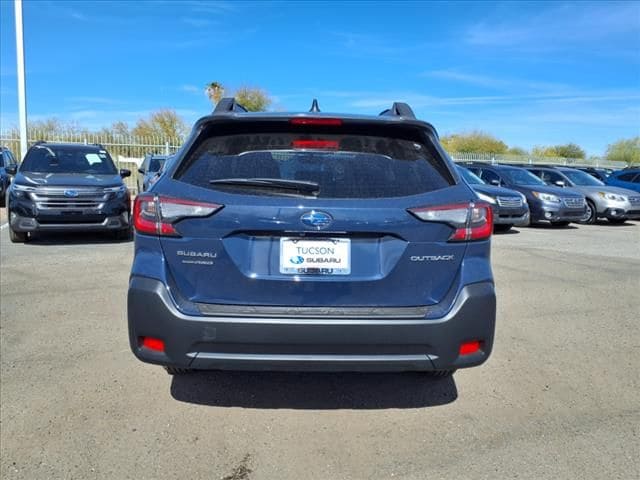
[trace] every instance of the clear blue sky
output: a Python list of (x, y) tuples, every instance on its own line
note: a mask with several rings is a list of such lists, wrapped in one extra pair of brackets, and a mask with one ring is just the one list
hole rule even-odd
[[(324, 111), (377, 113), (395, 100), (408, 101), (420, 117), (433, 123), (442, 134), (480, 129), (504, 139), (508, 144), (531, 149), (533, 145), (576, 142), (592, 154), (602, 154), (609, 142), (640, 134), (640, 2), (510, 3), (354, 2), (257, 3), (189, 1), (91, 2), (24, 1), (28, 111), (32, 120), (54, 116), (96, 128), (120, 119), (133, 124), (137, 118), (163, 106), (176, 109), (189, 123), (211, 110), (203, 91), (205, 83), (216, 80), (231, 88), (246, 84), (264, 87), (273, 97), (275, 110), (306, 110), (315, 96)], [(0, 0), (0, 125), (3, 129), (17, 124), (15, 45), (13, 1)]]

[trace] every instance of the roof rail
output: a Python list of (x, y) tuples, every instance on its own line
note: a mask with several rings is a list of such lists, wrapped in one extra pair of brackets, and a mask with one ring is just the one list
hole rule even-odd
[(402, 102), (394, 102), (391, 108), (383, 111), (378, 115), (383, 116), (398, 116), (411, 119), (415, 119), (416, 118), (414, 113), (410, 106), (406, 103)]
[(218, 115), (230, 113), (246, 113), (247, 109), (236, 101), (234, 97), (227, 97), (221, 99), (217, 104), (213, 112), (213, 115)]

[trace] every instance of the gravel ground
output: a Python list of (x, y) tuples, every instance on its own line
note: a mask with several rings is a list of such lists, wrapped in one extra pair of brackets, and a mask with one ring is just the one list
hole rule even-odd
[(616, 226), (604, 224), (563, 229), (527, 228), (494, 237), (493, 261), (499, 298), (498, 325), (493, 357), (483, 367), (460, 371), (451, 379), (427, 380), (417, 374), (200, 373), (173, 379), (160, 368), (138, 362), (129, 351), (125, 317), (125, 300), (132, 246), (91, 236), (54, 236), (26, 245), (10, 245), (6, 228), (0, 230), (0, 344), (1, 350), (0, 477), (4, 479), (146, 479), (171, 478), (243, 480), (252, 479), (446, 479), (545, 478), (627, 479), (640, 477), (639, 403), (640, 222)]

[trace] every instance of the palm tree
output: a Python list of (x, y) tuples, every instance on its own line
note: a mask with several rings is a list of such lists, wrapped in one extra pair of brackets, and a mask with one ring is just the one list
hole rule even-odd
[(206, 89), (205, 91), (208, 97), (214, 105), (218, 103), (223, 96), (224, 92), (224, 87), (218, 82), (214, 81), (206, 85)]

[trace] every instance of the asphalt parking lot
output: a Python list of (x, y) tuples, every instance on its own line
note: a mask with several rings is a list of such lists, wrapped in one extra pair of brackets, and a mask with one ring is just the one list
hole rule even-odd
[(640, 477), (640, 321), (640, 221), (617, 226), (602, 224), (561, 229), (525, 228), (494, 237), (493, 262), (499, 298), (498, 325), (493, 357), (482, 367), (458, 372), (452, 379), (429, 380), (417, 374), (200, 373), (173, 379), (160, 368), (138, 362), (129, 351), (125, 315), (125, 299), (133, 245), (85, 235), (53, 236), (25, 245), (10, 245), (6, 228), (0, 230), (0, 343), (1, 351), (0, 478), (7, 479), (91, 478), (110, 479), (204, 478), (209, 479), (431, 479), (562, 478), (627, 479)]

